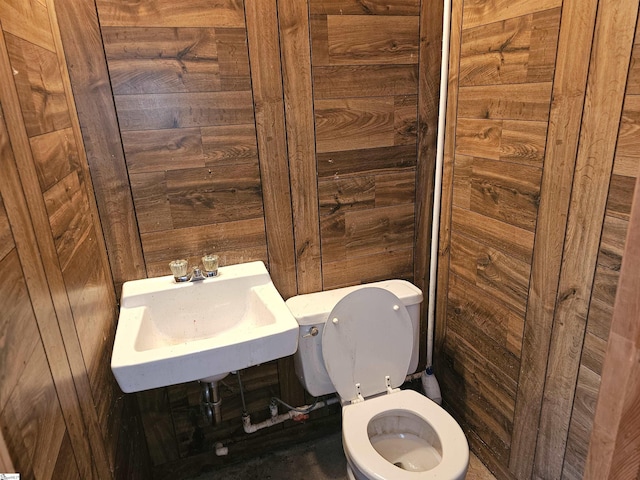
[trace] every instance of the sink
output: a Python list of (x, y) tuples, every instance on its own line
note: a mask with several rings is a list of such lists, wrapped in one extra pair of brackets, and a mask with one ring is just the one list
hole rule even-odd
[(114, 344), (111, 367), (117, 381), (123, 391), (129, 393), (202, 379), (212, 381), (223, 377), (230, 372), (293, 354), (297, 349), (298, 325), (272, 281), (262, 261), (219, 267), (218, 276), (199, 281), (176, 283), (172, 275), (126, 282), (123, 286), (120, 312)]

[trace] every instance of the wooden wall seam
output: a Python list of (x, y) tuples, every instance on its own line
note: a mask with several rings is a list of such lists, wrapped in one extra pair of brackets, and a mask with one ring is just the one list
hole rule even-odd
[(284, 98), (286, 132), (288, 148), (289, 173), (291, 188), (296, 258), (297, 282), (297, 294), (303, 294), (322, 291), (322, 270), (317, 178), (313, 97), (310, 42), (309, 15), (306, 2), (283, 0), (277, 1)]
[(597, 7), (597, 0), (586, 4), (582, 1), (564, 0), (563, 5), (553, 89), (553, 99), (547, 136), (541, 193), (526, 314), (522, 356), (509, 467), (518, 478), (529, 478), (534, 470), (531, 460), (534, 456), (537, 438), (537, 427), (540, 415), (555, 306), (572, 184), (578, 147), (580, 129)]

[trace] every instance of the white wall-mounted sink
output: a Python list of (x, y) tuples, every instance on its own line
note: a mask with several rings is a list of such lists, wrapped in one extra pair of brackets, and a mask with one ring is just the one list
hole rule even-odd
[(222, 378), (227, 373), (293, 354), (297, 349), (298, 325), (272, 281), (262, 261), (220, 267), (218, 276), (195, 282), (175, 283), (172, 275), (126, 282), (123, 287), (120, 314), (116, 332), (111, 365), (115, 377), (124, 392), (134, 392), (196, 380)]

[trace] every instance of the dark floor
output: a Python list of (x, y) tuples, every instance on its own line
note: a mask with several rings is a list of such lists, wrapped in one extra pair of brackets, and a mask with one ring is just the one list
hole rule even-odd
[[(267, 456), (262, 456), (248, 461), (242, 464), (226, 467), (216, 472), (212, 472), (196, 477), (190, 480), (289, 480), (294, 479), (317, 480), (347, 480), (346, 467), (346, 461), (343, 454), (341, 434), (337, 433), (314, 441), (297, 445), (284, 450), (278, 450)], [(472, 453), (467, 480), (496, 480), (493, 476)]]

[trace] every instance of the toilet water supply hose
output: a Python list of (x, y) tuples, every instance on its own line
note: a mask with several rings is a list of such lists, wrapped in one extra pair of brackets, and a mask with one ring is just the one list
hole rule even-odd
[(442, 402), (440, 388), (433, 372), (433, 355), (436, 297), (436, 287), (439, 245), (439, 232), (441, 205), (444, 155), (444, 143), (447, 97), (450, 40), (451, 26), (451, 0), (444, 0), (443, 16), (442, 55), (441, 64), (437, 138), (435, 179), (434, 184), (434, 199), (432, 219), (430, 267), (429, 275), (428, 310), (427, 343), (427, 367), (421, 378), (424, 391), (426, 396), (438, 404)]

